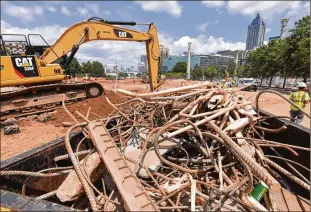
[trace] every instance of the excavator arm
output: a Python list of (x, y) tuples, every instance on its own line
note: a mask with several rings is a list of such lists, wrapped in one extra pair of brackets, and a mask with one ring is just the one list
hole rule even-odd
[(128, 29), (126, 29), (115, 25), (136, 25), (135, 22), (111, 22), (98, 18), (90, 18), (92, 19), (75, 24), (66, 30), (54, 44), (44, 52), (41, 57), (47, 64), (51, 64), (59, 58), (71, 52), (71, 53), (65, 65), (64, 63), (65, 68), (68, 67), (70, 61), (78, 50), (80, 45), (91, 41), (102, 40), (125, 41), (146, 42), (146, 50), (148, 63), (150, 88), (152, 91), (158, 87), (159, 81), (159, 74), (160, 54), (158, 37), (156, 27), (153, 23), (149, 24), (149, 28), (148, 32), (140, 32)]

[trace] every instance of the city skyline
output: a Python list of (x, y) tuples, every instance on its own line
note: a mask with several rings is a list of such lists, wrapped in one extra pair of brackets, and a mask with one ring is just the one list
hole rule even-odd
[[(160, 44), (168, 48), (171, 55), (180, 55), (187, 50), (187, 43), (192, 42), (191, 50), (197, 54), (208, 54), (226, 50), (242, 50), (246, 48), (247, 27), (255, 16), (259, 12), (267, 24), (266, 33), (264, 42), (268, 44), (268, 38), (280, 34), (280, 19), (289, 18), (287, 29), (293, 28), (293, 22), (304, 16), (309, 14), (310, 2), (298, 1), (262, 1), (258, 2), (250, 1), (163, 1), (136, 1), (132, 2), (118, 1), (85, 2), (61, 1), (1, 1), (1, 29), (2, 33), (11, 33), (24, 34), (39, 33), (47, 40), (49, 44), (53, 44), (66, 29), (74, 24), (94, 16), (114, 21), (134, 21), (138, 23), (155, 23), (158, 31)], [(109, 66), (117, 62), (127, 67), (137, 66), (141, 55), (146, 54), (144, 43), (130, 42), (102, 41), (93, 41), (81, 46), (76, 56), (79, 62), (93, 61), (97, 60)], [(130, 27), (124, 26), (127, 28), (140, 31), (148, 31), (148, 26), (138, 26)], [(288, 31), (283, 35), (288, 37)]]

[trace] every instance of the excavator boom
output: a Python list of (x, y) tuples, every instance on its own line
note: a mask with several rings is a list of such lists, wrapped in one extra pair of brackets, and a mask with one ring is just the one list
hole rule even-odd
[(45, 51), (41, 57), (48, 65), (54, 62), (59, 58), (65, 55), (70, 52), (72, 53), (69, 57), (69, 61), (81, 45), (88, 42), (93, 41), (101, 40), (124, 41), (146, 42), (146, 52), (148, 60), (149, 75), (149, 79), (150, 89), (152, 90), (156, 89), (158, 85), (159, 65), (160, 57), (159, 44), (157, 32), (156, 27), (153, 23), (150, 24), (148, 32), (140, 32), (128, 29), (126, 29), (115, 25), (136, 25), (136, 22), (114, 22), (104, 21), (103, 19), (94, 18), (75, 24), (66, 30), (54, 44), (49, 48)]

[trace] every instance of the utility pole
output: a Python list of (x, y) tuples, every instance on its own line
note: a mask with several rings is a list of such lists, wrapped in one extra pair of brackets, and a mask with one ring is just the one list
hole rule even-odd
[(116, 72), (115, 83), (115, 92), (116, 94), (117, 84), (118, 72), (117, 65), (117, 61), (114, 62), (116, 62), (116, 66), (115, 67), (116, 69), (115, 74)]
[(235, 60), (235, 64), (234, 75), (234, 81), (237, 82), (237, 75), (238, 61), (238, 50), (237, 52)]
[(187, 68), (186, 77), (189, 81), (190, 77), (190, 50), (191, 42), (188, 42), (188, 53)]
[(287, 24), (289, 20), (290, 19), (281, 19), (281, 27), (280, 40), (284, 39), (283, 38), (283, 33), (285, 32)]

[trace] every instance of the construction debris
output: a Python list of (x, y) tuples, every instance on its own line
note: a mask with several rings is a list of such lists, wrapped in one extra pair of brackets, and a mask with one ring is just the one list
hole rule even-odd
[[(58, 156), (53, 160), (57, 161), (70, 159), (73, 166), (54, 174), (69, 174), (58, 190), (42, 197), (47, 198), (56, 194), (61, 201), (72, 201), (72, 208), (84, 210), (91, 206), (93, 211), (121, 210), (132, 211), (165, 211), (169, 210), (178, 211), (184, 210), (215, 211), (247, 211), (254, 210), (267, 211), (278, 210), (284, 206), (275, 200), (285, 189), (278, 173), (283, 173), (304, 190), (310, 190), (310, 182), (302, 176), (295, 168), (281, 167), (269, 159), (270, 155), (265, 155), (263, 148), (269, 148), (275, 152), (278, 158), (285, 163), (295, 165), (294, 161), (282, 157), (276, 149), (284, 148), (296, 155), (295, 149), (310, 151), (310, 149), (266, 140), (266, 134), (280, 132), (287, 129), (286, 126), (276, 129), (265, 128), (260, 125), (268, 117), (262, 117), (251, 106), (252, 102), (245, 99), (239, 93), (239, 89), (224, 90), (208, 82), (150, 93), (135, 94), (129, 91), (118, 89), (120, 93), (133, 97), (129, 101), (114, 105), (107, 97), (107, 102), (114, 110), (108, 117), (95, 120), (89, 120), (90, 109), (85, 116), (78, 111), (74, 112), (84, 123), (79, 123), (77, 118), (67, 110), (63, 101), (64, 109), (76, 123), (69, 128), (65, 138), (68, 155)], [(85, 137), (80, 141), (77, 148), (73, 151), (70, 142), (70, 135), (73, 130), (80, 127)], [(89, 149), (79, 149), (83, 142), (88, 143)], [(95, 156), (94, 163), (83, 162)], [(1, 175), (12, 174), (4, 171)], [(286, 190), (287, 195), (295, 195)], [(100, 169), (100, 163), (106, 168)], [(79, 204), (85, 200), (88, 204)], [(95, 171), (97, 176), (91, 177)], [(83, 159), (82, 155), (88, 155)]]
[(11, 134), (18, 133), (20, 132), (19, 125), (17, 124), (12, 124), (14, 125), (9, 125), (4, 127), (4, 135), (9, 135)]
[(1, 121), (0, 124), (1, 127), (4, 127), (12, 125), (18, 124), (18, 123), (17, 119), (13, 118), (10, 118), (4, 121)]

